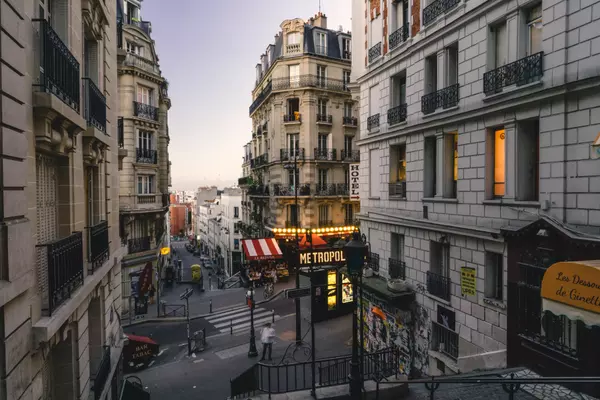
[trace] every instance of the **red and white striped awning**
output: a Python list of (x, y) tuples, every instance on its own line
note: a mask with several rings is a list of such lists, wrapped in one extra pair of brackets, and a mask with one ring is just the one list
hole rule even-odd
[(275, 238), (265, 238), (263, 239), (252, 239), (242, 240), (242, 243), (246, 260), (250, 261), (255, 260), (264, 260), (282, 258), (282, 252)]

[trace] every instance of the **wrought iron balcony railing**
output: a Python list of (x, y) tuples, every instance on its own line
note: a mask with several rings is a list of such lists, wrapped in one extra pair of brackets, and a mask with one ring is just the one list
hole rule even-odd
[(268, 97), (271, 93), (272, 89), (272, 81), (269, 81), (257, 96), (249, 108), (249, 114), (252, 115), (252, 114)]
[(319, 75), (304, 74), (306, 75), (291, 76), (272, 79), (272, 90), (276, 91), (279, 90), (284, 90), (296, 88), (315, 88), (333, 91), (344, 92), (349, 91), (347, 84), (344, 80), (335, 79)]
[(151, 249), (151, 236), (136, 238), (128, 240), (128, 250), (129, 254), (132, 254), (140, 252), (147, 251)]
[[(273, 187), (273, 192), (274, 196), (286, 197), (289, 196), (296, 196), (296, 189), (294, 185), (275, 184)], [(311, 193), (310, 184), (299, 184), (297, 188), (297, 196), (309, 196)]]
[(138, 163), (151, 164), (156, 164), (158, 163), (157, 154), (158, 154), (157, 150), (141, 148), (136, 148), (136, 162)]
[(339, 183), (337, 184), (336, 185), (336, 194), (339, 196), (349, 196), (349, 185), (345, 183)]
[(317, 183), (316, 186), (315, 195), (318, 196), (335, 196), (336, 194), (336, 184), (330, 183)]
[(380, 114), (378, 113), (373, 115), (372, 115), (367, 118), (367, 130), (371, 130), (379, 127), (380, 123)]
[(53, 94), (70, 107), (79, 113), (80, 109), (80, 65), (75, 57), (53, 29), (47, 20), (43, 19), (35, 19), (32, 21), (40, 23), (39, 34), (39, 48), (40, 54), (39, 83), (37, 86), (43, 91)]
[(439, 16), (457, 6), (460, 2), (460, 0), (436, 0), (427, 6), (423, 10), (423, 24), (424, 26), (428, 25), (437, 19)]
[(458, 358), (459, 348), (459, 334), (439, 323), (432, 321), (432, 350), (445, 354), (455, 360)]
[(270, 192), (269, 187), (268, 185), (253, 185), (248, 188), (248, 194), (251, 196), (269, 196)]
[(427, 289), (429, 293), (435, 296), (445, 300), (450, 300), (450, 291), (451, 283), (450, 278), (427, 270)]
[(344, 116), (343, 119), (343, 125), (345, 126), (356, 127), (358, 123), (357, 119), (356, 117), (352, 117)]
[(360, 150), (341, 150), (341, 160), (344, 161), (359, 162), (360, 160)]
[(370, 63), (372, 62), (376, 59), (381, 56), (382, 52), (382, 43), (380, 42), (372, 46), (368, 51), (368, 62)]
[(119, 148), (124, 148), (124, 121), (123, 117), (119, 117), (118, 120), (118, 144)]
[(505, 87), (515, 85), (519, 86), (540, 80), (543, 75), (543, 51), (535, 54), (528, 56), (511, 63), (499, 67), (491, 71), (485, 72), (483, 76), (484, 94), (489, 95), (500, 92)]
[(401, 44), (408, 40), (409, 36), (409, 24), (404, 24), (404, 25), (389, 35), (389, 42), (390, 50), (391, 50), (397, 47)]
[(399, 279), (406, 280), (406, 266), (405, 262), (391, 258), (389, 258), (388, 263), (388, 271), (390, 279)]
[(380, 267), (380, 257), (378, 253), (371, 252), (367, 252), (366, 262), (369, 268), (371, 268), (374, 272), (378, 272)]
[(388, 110), (387, 117), (388, 125), (392, 125), (400, 123), (406, 121), (407, 115), (407, 104), (406, 103), (399, 105)]
[(317, 123), (330, 124), (332, 124), (332, 115), (326, 114), (317, 114), (316, 119), (317, 119)]
[(406, 196), (406, 181), (401, 181), (399, 182), (395, 182), (389, 183), (389, 196), (392, 197), (398, 197), (405, 198)]
[(82, 232), (76, 232), (64, 238), (36, 246), (41, 252), (40, 256), (46, 261), (40, 266), (40, 283), (42, 287), (43, 309), (50, 315), (62, 304), (69, 299), (74, 291), (83, 284), (83, 265), (84, 261), (83, 248), (83, 237)]
[(94, 399), (99, 400), (103, 391), (105, 385), (108, 379), (111, 369), (110, 346), (103, 346), (103, 352), (101, 361), (97, 370), (94, 375), (92, 375), (93, 382), (92, 389), (94, 393)]
[(300, 123), (301, 121), (301, 114), (299, 113), (288, 115), (290, 114), (284, 114), (283, 119), (285, 124), (286, 123)]
[(89, 126), (92, 126), (106, 133), (106, 99), (99, 89), (90, 78), (83, 78), (84, 102), (84, 115)]
[(337, 153), (336, 149), (332, 149), (320, 148), (316, 147), (318, 148), (314, 148), (314, 159), (316, 160), (329, 161), (336, 161), (337, 159)]
[(148, 104), (141, 103), (134, 101), (134, 116), (141, 118), (147, 119), (149, 120), (158, 121), (158, 108)]
[(459, 85), (455, 84), (435, 92), (424, 95), (421, 100), (421, 106), (423, 114), (428, 114), (433, 113), (436, 109), (441, 108), (445, 109), (457, 106), (459, 99)]
[(283, 161), (292, 161), (296, 158), (301, 160), (304, 159), (305, 155), (305, 149), (303, 148), (296, 148), (288, 149), (290, 148), (286, 149), (280, 149), (280, 160)]
[(241, 186), (247, 185), (251, 184), (252, 180), (249, 176), (244, 176), (246, 177), (240, 177), (238, 180), (238, 185)]
[(103, 263), (109, 259), (109, 238), (108, 221), (102, 221), (97, 224), (88, 228), (88, 259), (91, 268), (90, 272), (92, 273), (97, 269), (102, 266)]
[(256, 168), (264, 166), (268, 164), (269, 163), (268, 158), (268, 153), (265, 153), (251, 160), (251, 168)]
[(344, 50), (342, 54), (342, 58), (346, 60), (351, 60), (351, 52), (347, 50)]

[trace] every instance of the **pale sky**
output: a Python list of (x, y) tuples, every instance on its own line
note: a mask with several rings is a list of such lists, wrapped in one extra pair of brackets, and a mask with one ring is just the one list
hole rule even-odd
[[(251, 140), (251, 121), (248, 114), (255, 77), (255, 67), (268, 44), (273, 43), (282, 21), (286, 19), (299, 18), (306, 20), (318, 12), (319, 0), (229, 0), (225, 1), (195, 0), (144, 0), (142, 4), (142, 18), (152, 22), (152, 37), (155, 41), (162, 71), (169, 83), (169, 95), (172, 101), (172, 107), (169, 114), (170, 154), (173, 189), (181, 190), (192, 189), (205, 184), (214, 184), (220, 187), (232, 185), (242, 174), (241, 164), (244, 144)], [(337, 30), (341, 24), (344, 31), (351, 31), (351, 0), (321, 0), (321, 9), (327, 16), (328, 28)]]

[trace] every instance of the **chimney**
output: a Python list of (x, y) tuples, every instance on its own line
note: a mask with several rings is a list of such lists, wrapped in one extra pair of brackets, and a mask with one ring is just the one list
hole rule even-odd
[(313, 25), (320, 28), (327, 29), (327, 19), (326, 15), (320, 12), (315, 15)]

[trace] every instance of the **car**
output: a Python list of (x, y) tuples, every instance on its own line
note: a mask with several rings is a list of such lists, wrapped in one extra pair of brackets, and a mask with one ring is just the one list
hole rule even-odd
[(196, 249), (193, 253), (194, 256), (199, 256), (200, 254), (200, 250)]

